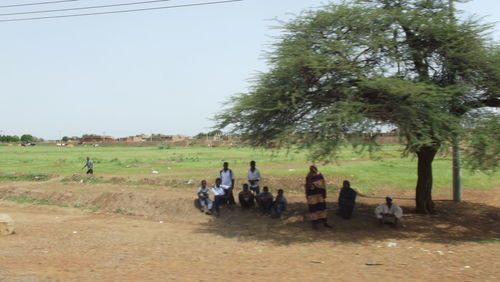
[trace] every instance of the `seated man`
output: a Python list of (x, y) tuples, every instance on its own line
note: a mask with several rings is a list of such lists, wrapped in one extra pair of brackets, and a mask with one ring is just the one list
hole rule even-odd
[(269, 192), (269, 188), (266, 186), (263, 187), (263, 192), (259, 193), (257, 196), (257, 201), (258, 205), (261, 210), (263, 214), (268, 213), (269, 213), (273, 204), (273, 197), (272, 193)]
[(393, 203), (393, 197), (388, 195), (387, 197), (386, 195), (386, 203), (384, 204), (379, 205), (375, 210), (375, 214), (381, 225), (385, 223), (392, 224), (396, 227), (399, 219), (403, 216), (403, 212), (401, 208), (397, 205)]
[(243, 189), (239, 194), (238, 196), (240, 205), (242, 209), (248, 209), (253, 207), (254, 205), (254, 200), (255, 198), (253, 194), (249, 189), (249, 185), (248, 184), (244, 184), (242, 185)]
[(226, 203), (227, 202), (227, 198), (226, 198), (224, 189), (221, 186), (221, 179), (217, 178), (214, 185), (211, 190), (214, 195), (214, 205), (215, 215), (218, 216), (220, 215), (220, 206)]
[(198, 199), (200, 203), (200, 211), (202, 212), (206, 209), (205, 213), (210, 214), (211, 212), (212, 206), (213, 204), (209, 197), (209, 189), (206, 185), (206, 180), (202, 180), (201, 182), (201, 186), (198, 191)]
[(282, 213), (286, 210), (287, 206), (287, 201), (285, 197), (284, 198), (284, 193), (283, 189), (279, 189), (275, 200), (271, 208), (271, 216), (274, 218), (280, 218)]
[(357, 195), (357, 191), (350, 187), (350, 182), (346, 180), (343, 181), (343, 186), (340, 191), (338, 201), (338, 213), (341, 217), (345, 219), (349, 219), (351, 216), (353, 212), (355, 204), (356, 197)]

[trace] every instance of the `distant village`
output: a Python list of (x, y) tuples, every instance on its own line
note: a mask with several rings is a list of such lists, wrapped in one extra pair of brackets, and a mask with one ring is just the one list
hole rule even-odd
[(174, 145), (188, 145), (201, 144), (205, 145), (208, 143), (225, 143), (240, 139), (233, 136), (220, 133), (201, 133), (195, 136), (178, 135), (156, 134), (147, 135), (145, 134), (140, 134), (132, 136), (122, 137), (115, 137), (107, 135), (91, 134), (85, 134), (80, 137), (64, 137), (60, 140), (56, 141), (61, 145), (69, 144), (90, 145), (96, 144), (119, 145), (155, 145), (163, 143)]
[(0, 135), (0, 143), (17, 144), (24, 146), (33, 146), (39, 144), (54, 144), (58, 146), (89, 145), (99, 146), (100, 145), (151, 145), (166, 144), (176, 146), (185, 146), (198, 144), (211, 146), (226, 145), (234, 145), (233, 142), (239, 140), (239, 136), (226, 135), (219, 131), (213, 131), (206, 133), (200, 133), (195, 136), (158, 134), (140, 134), (132, 136), (122, 137), (116, 137), (107, 135), (93, 134), (85, 134), (81, 136), (64, 136), (57, 140), (46, 140), (27, 134), (25, 134), (20, 137), (13, 135)]
[[(0, 135), (0, 143), (6, 143), (11, 145), (16, 144), (23, 146), (34, 146), (38, 144), (44, 144), (48, 145), (53, 144), (60, 146), (89, 145), (97, 146), (104, 145), (142, 146), (154, 146), (162, 144), (174, 146), (188, 146), (193, 145), (216, 146), (232, 146), (241, 144), (241, 138), (237, 135), (227, 135), (217, 130), (205, 133), (200, 133), (194, 136), (158, 134), (140, 134), (132, 136), (122, 137), (116, 137), (107, 135), (91, 134), (85, 134), (81, 136), (64, 136), (57, 140), (44, 140), (28, 134), (22, 135), (21, 137), (8, 135)], [(397, 132), (380, 133), (373, 136), (379, 144), (395, 144), (400, 141)]]

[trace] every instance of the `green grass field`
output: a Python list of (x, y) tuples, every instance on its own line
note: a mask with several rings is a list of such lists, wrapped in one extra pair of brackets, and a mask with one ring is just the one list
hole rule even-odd
[[(245, 147), (241, 148), (219, 147), (212, 148), (204, 147), (168, 147), (76, 146), (71, 148), (51, 146), (20, 147), (2, 145), (0, 149), (0, 181), (31, 180), (44, 181), (48, 175), (62, 177), (65, 182), (76, 174), (84, 174), (83, 166), (88, 155), (95, 161), (95, 176), (137, 178), (149, 176), (172, 181), (185, 181), (191, 179), (197, 183), (202, 178), (212, 179), (222, 167), (222, 162), (228, 161), (237, 177), (245, 177), (249, 161), (254, 159), (263, 176), (290, 177), (303, 177), (308, 172), (307, 152), (281, 150), (275, 151), (256, 149)], [(334, 177), (339, 180), (348, 179), (360, 190), (369, 191), (382, 187), (394, 189), (414, 189), (416, 182), (416, 158), (401, 158), (402, 147), (395, 145), (381, 146), (380, 150), (372, 155), (355, 153), (352, 149), (344, 149), (337, 159), (329, 164), (317, 164), (324, 175)], [(472, 173), (464, 169), (462, 173), (463, 189), (489, 189), (500, 186), (500, 178), (498, 174), (486, 175), (482, 173)], [(450, 189), (452, 181), (450, 156), (440, 155), (433, 163), (434, 181), (434, 189)], [(157, 170), (160, 174), (152, 174), (152, 170)]]

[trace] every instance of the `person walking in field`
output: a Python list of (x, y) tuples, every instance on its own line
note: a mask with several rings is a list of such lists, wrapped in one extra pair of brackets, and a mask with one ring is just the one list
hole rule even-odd
[(86, 174), (94, 175), (93, 174), (93, 165), (94, 165), (92, 160), (88, 157), (86, 159), (86, 163), (82, 168), (82, 169), (86, 167), (87, 167), (87, 171)]
[(250, 168), (248, 171), (247, 176), (248, 182), (250, 186), (250, 190), (255, 193), (253, 194), (257, 196), (260, 192), (260, 183), (261, 177), (260, 172), (256, 167), (256, 162), (252, 160), (250, 163)]
[(401, 208), (397, 205), (393, 203), (393, 197), (389, 195), (387, 196), (386, 197), (386, 203), (380, 205), (376, 207), (375, 212), (376, 217), (379, 221), (380, 226), (381, 225), (385, 223), (390, 224), (391, 224), (395, 227), (397, 227), (398, 222), (403, 215), (403, 212)]
[(306, 177), (305, 182), (305, 195), (307, 200), (311, 223), (313, 229), (318, 229), (318, 225), (321, 224), (328, 228), (332, 228), (327, 222), (326, 195), (326, 184), (325, 180), (323, 176), (318, 170), (315, 166), (310, 166), (310, 170)]
[(235, 182), (234, 175), (233, 171), (228, 167), (228, 162), (224, 162), (223, 164), (223, 168), (219, 173), (220, 178), (221, 180), (221, 184), (220, 186), (224, 189), (225, 195), (229, 205), (235, 205), (235, 201), (233, 193), (234, 186)]

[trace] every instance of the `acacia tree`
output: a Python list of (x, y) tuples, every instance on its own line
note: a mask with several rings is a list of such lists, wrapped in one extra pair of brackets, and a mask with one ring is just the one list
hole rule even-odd
[(309, 147), (313, 160), (328, 160), (334, 156), (341, 144), (362, 141), (366, 144), (374, 144), (374, 138), (366, 140), (367, 133), (382, 125), (397, 127), (408, 154), (415, 154), (418, 159), (416, 194), (416, 211), (423, 213), (435, 212), (432, 197), (432, 162), (440, 147), (464, 134), (463, 120), (475, 109), (499, 106), (500, 72), (499, 49), (484, 34), (490, 27), (473, 20), (459, 21), (449, 5), (451, 1), (435, 0), (369, 0), (340, 4), (329, 4), (319, 10), (306, 12), (284, 25), (282, 34), (269, 55), (270, 71), (258, 75), (249, 92), (231, 98), (225, 111), (216, 116), (219, 128), (228, 128), (256, 146), (278, 146), (298, 144)]

